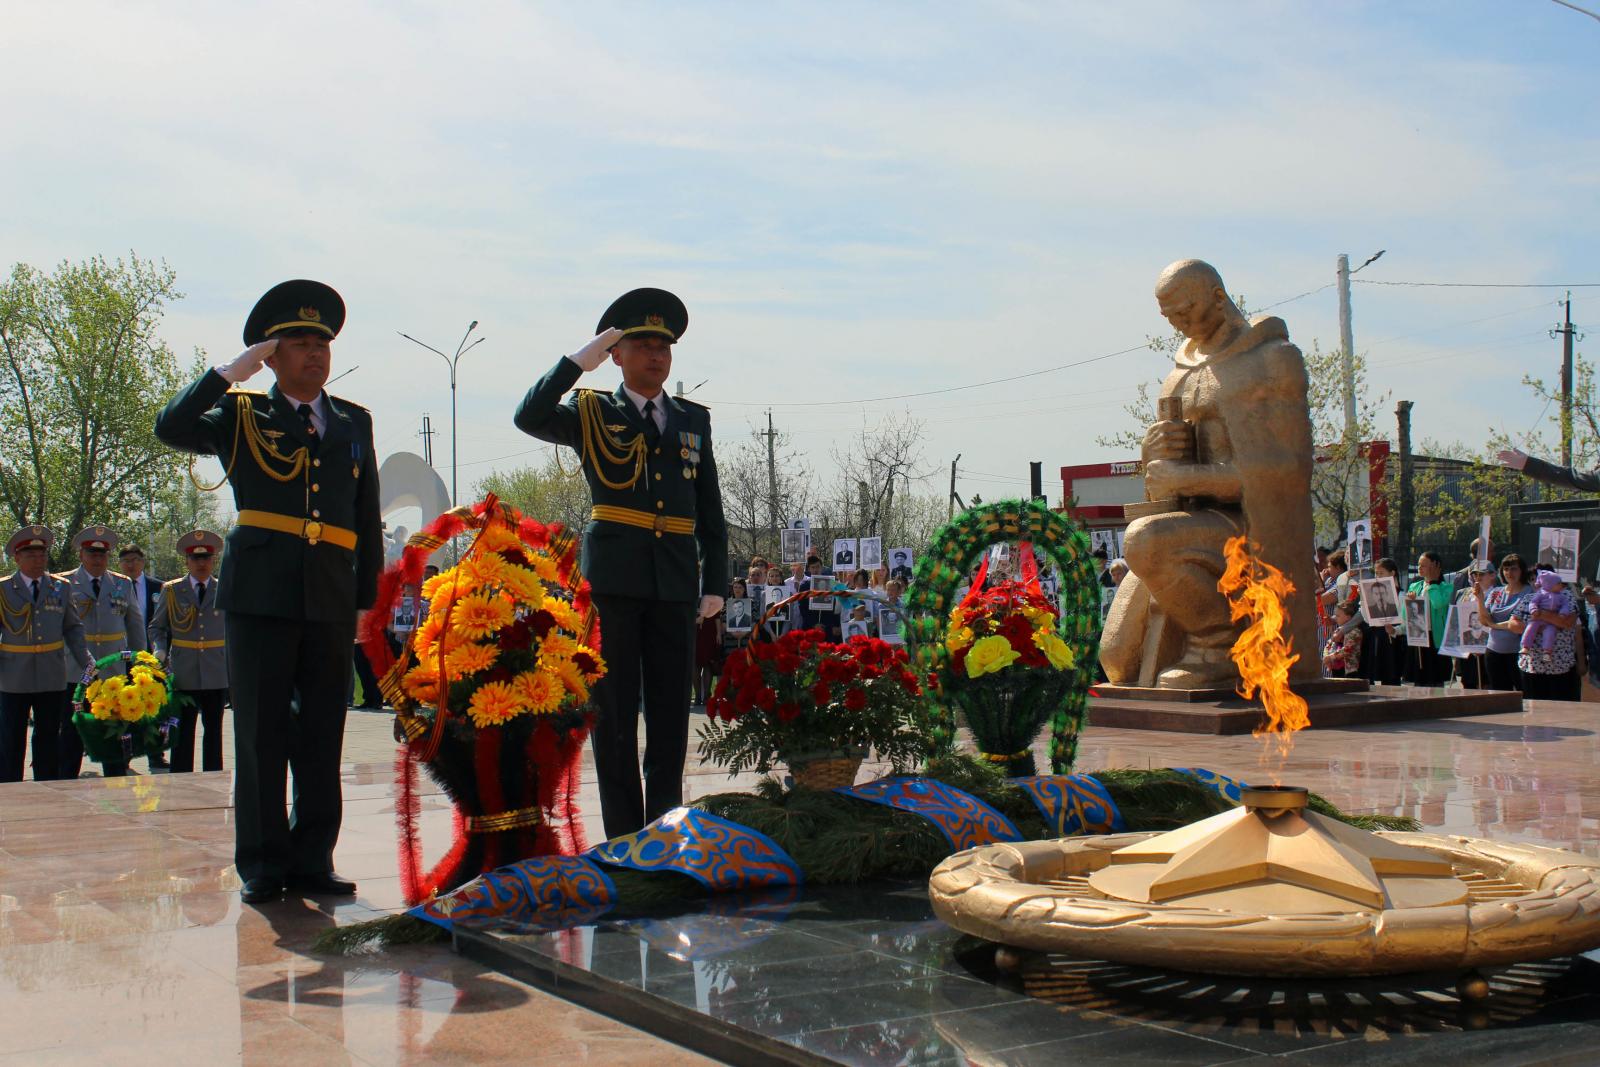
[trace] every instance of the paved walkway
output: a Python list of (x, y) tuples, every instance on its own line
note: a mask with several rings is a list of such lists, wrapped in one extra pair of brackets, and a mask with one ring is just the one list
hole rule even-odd
[[(310, 957), (305, 948), (323, 928), (377, 916), (402, 907), (395, 868), (392, 733), (388, 714), (352, 711), (345, 745), (345, 825), (336, 857), (339, 871), (360, 881), (360, 896), (335, 905), (296, 900), (260, 910), (241, 906), (230, 861), (233, 834), (230, 773), (0, 785), (0, 1067), (61, 1063), (260, 1064), (407, 1064), (537, 1062), (650, 1065), (704, 1063), (697, 1055), (469, 964), (440, 945), (347, 959)], [(1282, 780), (1316, 789), (1349, 810), (1413, 814), (1429, 829), (1543, 842), (1600, 854), (1600, 734), (1594, 705), (1539, 703), (1522, 714), (1303, 733), (1282, 768)], [(1204, 766), (1249, 780), (1268, 780), (1255, 740), (1094, 729), (1085, 737), (1080, 768)], [(423, 830), (430, 858), (441, 853), (449, 835), (449, 805), (433, 790), (424, 797)], [(690, 797), (750, 784), (694, 765), (685, 779)], [(592, 763), (586, 763), (582, 801), (590, 838), (600, 837)]]

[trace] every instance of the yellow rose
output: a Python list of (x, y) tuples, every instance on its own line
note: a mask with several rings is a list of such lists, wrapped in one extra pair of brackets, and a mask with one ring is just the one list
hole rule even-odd
[(1051, 666), (1059, 670), (1071, 669), (1076, 665), (1076, 659), (1072, 649), (1052, 631), (1039, 631), (1034, 633), (1033, 640), (1045, 655)]
[(1019, 658), (1019, 654), (1012, 648), (1008, 639), (998, 635), (991, 635), (977, 640), (968, 652), (965, 662), (967, 673), (970, 678), (976, 678), (988, 673), (993, 673), (1005, 668)]

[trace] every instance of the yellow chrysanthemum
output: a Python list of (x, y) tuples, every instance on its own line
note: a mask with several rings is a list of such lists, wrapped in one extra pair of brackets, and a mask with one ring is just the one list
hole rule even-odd
[(591, 683), (604, 675), (606, 671), (604, 660), (597, 651), (587, 645), (579, 644), (578, 651), (589, 656), (595, 664), (595, 670), (584, 674), (585, 679)]
[[(486, 637), (513, 621), (513, 607), (506, 599), (479, 593), (465, 597), (458, 602), (451, 613), (449, 623), (450, 631), (475, 639)], [(447, 638), (446, 649), (453, 647)]]
[(559, 707), (566, 694), (561, 682), (548, 671), (538, 670), (519, 673), (512, 683), (514, 692), (523, 709), (533, 714), (549, 714)]
[(522, 543), (516, 533), (502, 523), (495, 522), (483, 531), (475, 543), (479, 553), (498, 552), (522, 547)]
[(972, 644), (975, 636), (972, 630), (964, 625), (949, 630), (946, 640), (946, 647), (949, 652), (954, 653)]
[(541, 657), (548, 659), (570, 659), (578, 650), (580, 646), (577, 641), (565, 634), (558, 631), (551, 631), (541, 640)]
[(452, 682), (469, 675), (490, 669), (498, 659), (499, 650), (495, 645), (472, 643), (463, 646), (447, 654), (446, 658), (448, 675)]
[(446, 612), (441, 608), (435, 606), (413, 634), (413, 648), (419, 658), (426, 659), (433, 653), (439, 637), (443, 630)]
[(513, 595), (519, 603), (530, 606), (541, 606), (545, 596), (544, 585), (530, 568), (514, 565), (506, 565), (501, 574), (501, 583), (505, 589)]
[(139, 690), (135, 687), (129, 686), (119, 690), (115, 699), (115, 709), (117, 717), (125, 721), (136, 721), (144, 716), (145, 701)]
[(490, 682), (479, 687), (472, 695), (467, 712), (475, 725), (482, 728), (502, 723), (517, 715), (521, 710), (517, 697), (510, 684), (503, 682)]
[(135, 654), (134, 663), (154, 668), (159, 666), (159, 660), (152, 654), (147, 651), (140, 651)]
[(543, 553), (530, 555), (529, 561), (532, 568), (538, 577), (546, 583), (557, 583), (559, 579), (559, 569), (556, 563)]
[(148, 667), (144, 666), (134, 666), (128, 674), (133, 683), (137, 684), (148, 681), (152, 678), (152, 673)]
[(424, 582), (421, 587), (421, 595), (431, 603), (440, 597), (445, 596), (454, 584), (457, 576), (454, 567), (436, 575)]
[(101, 720), (107, 720), (111, 718), (114, 711), (113, 702), (105, 699), (101, 699), (93, 702), (90, 706), (90, 711), (94, 718)]
[(582, 625), (580, 616), (567, 601), (554, 597), (546, 596), (543, 605), (544, 610), (548, 611), (556, 621), (558, 626), (569, 632), (574, 633), (578, 632)]
[(481, 551), (474, 556), (462, 561), (460, 567), (464, 575), (480, 587), (503, 585), (503, 577), (508, 565), (502, 556), (492, 551)]
[(1037, 631), (1032, 636), (1032, 640), (1045, 655), (1051, 666), (1059, 670), (1066, 670), (1075, 666), (1076, 658), (1071, 648), (1052, 631)]
[(103, 684), (100, 680), (96, 680), (91, 682), (86, 686), (84, 694), (84, 699), (88, 701), (92, 701), (100, 694)]
[(968, 677), (975, 678), (1004, 669), (1019, 658), (1019, 654), (1012, 648), (1008, 639), (997, 634), (981, 638), (974, 642), (966, 657), (965, 664)]
[(402, 687), (408, 696), (422, 704), (435, 705), (438, 700), (438, 676), (431, 665), (414, 667), (402, 677)]
[(949, 629), (953, 631), (965, 627), (967, 616), (965, 611), (962, 607), (958, 606), (951, 610), (949, 617)]
[(548, 663), (548, 669), (559, 679), (566, 690), (579, 699), (585, 701), (588, 697), (588, 688), (581, 670), (569, 659), (554, 659)]
[(121, 675), (116, 675), (104, 680), (102, 693), (108, 698), (114, 700), (117, 696), (127, 685), (126, 681)]

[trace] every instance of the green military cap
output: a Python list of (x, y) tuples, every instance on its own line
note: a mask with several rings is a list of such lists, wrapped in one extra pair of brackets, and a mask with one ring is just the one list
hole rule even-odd
[(178, 540), (176, 547), (181, 554), (196, 557), (208, 557), (220, 552), (223, 546), (222, 537), (212, 532), (200, 529), (195, 529), (181, 536)]
[(674, 294), (658, 288), (639, 288), (625, 294), (612, 303), (600, 320), (596, 330), (597, 334), (611, 328), (621, 329), (625, 335), (662, 335), (674, 343), (686, 333), (688, 318), (686, 307)]
[(341, 329), (345, 318), (344, 302), (337, 292), (326, 284), (312, 280), (298, 279), (283, 282), (275, 286), (260, 298), (248, 316), (243, 333), (245, 345), (253, 345), (269, 339), (283, 331), (293, 329), (311, 329), (335, 338)]
[(12, 534), (7, 543), (7, 552), (13, 556), (21, 550), (32, 548), (48, 549), (53, 543), (54, 537), (53, 533), (48, 527), (36, 524), (22, 527)]
[(95, 525), (81, 530), (72, 540), (71, 544), (74, 549), (104, 550), (108, 552), (116, 547), (118, 540), (116, 533), (108, 527), (101, 525)]

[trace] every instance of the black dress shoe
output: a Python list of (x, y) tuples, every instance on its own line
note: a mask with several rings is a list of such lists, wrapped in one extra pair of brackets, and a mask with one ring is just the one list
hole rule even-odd
[(241, 897), (242, 902), (249, 904), (278, 900), (283, 897), (284, 887), (280, 881), (269, 878), (254, 878), (244, 882)]
[(354, 895), (358, 890), (355, 882), (341, 877), (332, 872), (320, 872), (312, 874), (299, 874), (291, 876), (289, 883), (290, 887), (306, 892), (339, 895)]

